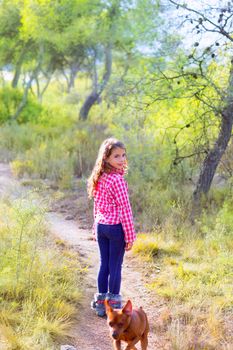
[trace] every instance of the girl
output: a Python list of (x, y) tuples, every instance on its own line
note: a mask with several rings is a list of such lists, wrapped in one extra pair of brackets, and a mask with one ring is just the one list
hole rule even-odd
[(131, 207), (129, 201), (127, 184), (123, 176), (125, 174), (127, 166), (126, 149), (123, 143), (114, 138), (109, 138), (104, 141), (100, 148), (96, 162), (91, 175), (88, 181), (88, 194), (90, 198), (94, 197), (94, 232), (95, 238), (98, 242), (100, 257), (100, 266), (97, 281), (98, 291), (95, 295), (92, 304), (92, 308), (95, 309), (98, 316), (105, 316), (104, 299), (108, 299), (113, 308), (121, 308), (121, 297), (120, 293), (122, 264), (125, 250), (130, 251), (136, 238)]

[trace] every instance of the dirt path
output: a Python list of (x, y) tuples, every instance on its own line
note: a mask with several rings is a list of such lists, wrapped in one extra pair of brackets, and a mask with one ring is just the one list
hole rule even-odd
[[(90, 239), (91, 235), (90, 230), (81, 228), (82, 224), (78, 221), (66, 220), (64, 215), (54, 212), (49, 212), (46, 217), (51, 233), (65, 241), (70, 245), (78, 250), (84, 261), (89, 267), (86, 278), (86, 292), (83, 298), (79, 313), (80, 317), (73, 331), (74, 337), (74, 342), (72, 345), (78, 350), (112, 350), (112, 345), (105, 319), (97, 317), (90, 308), (90, 302), (96, 290), (96, 276), (98, 268), (98, 251), (96, 242)], [(149, 343), (148, 350), (160, 350), (171, 349), (165, 339), (156, 336), (156, 325), (160, 309), (163, 307), (163, 303), (150, 295), (144, 284), (145, 274), (139, 261), (133, 256), (131, 252), (127, 252), (124, 260), (122, 284), (122, 292), (123, 300), (131, 299), (134, 306), (143, 306), (148, 315), (150, 326)], [(9, 166), (6, 164), (0, 164), (0, 197), (9, 193), (14, 193), (14, 196), (21, 191), (25, 191), (17, 180), (12, 177)]]
[[(77, 222), (67, 221), (60, 215), (52, 212), (48, 216), (50, 227), (53, 234), (64, 240), (77, 249), (81, 254), (85, 262), (89, 267), (88, 272), (87, 279), (86, 293), (83, 300), (80, 312), (80, 317), (79, 322), (74, 331), (76, 335), (76, 340), (75, 345), (77, 349), (88, 350), (112, 350), (105, 319), (98, 318), (90, 308), (90, 302), (96, 290), (96, 276), (98, 268), (98, 252), (96, 242), (90, 240), (91, 235), (89, 231), (78, 228)], [(148, 309), (152, 304), (149, 293), (145, 288), (142, 278), (141, 268), (137, 266), (137, 260), (133, 258), (131, 252), (125, 256), (125, 261), (123, 267), (122, 295), (124, 300), (131, 299), (135, 306), (143, 306), (149, 314), (151, 329), (149, 337), (149, 345), (148, 350), (159, 349), (158, 344), (158, 340), (153, 330), (153, 312), (149, 313)]]

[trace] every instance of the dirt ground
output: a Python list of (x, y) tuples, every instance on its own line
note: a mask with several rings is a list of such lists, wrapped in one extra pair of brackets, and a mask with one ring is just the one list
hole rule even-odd
[[(83, 260), (83, 263), (89, 267), (85, 280), (85, 292), (78, 312), (79, 318), (72, 332), (73, 340), (70, 344), (74, 346), (77, 350), (112, 350), (112, 342), (109, 336), (108, 329), (105, 318), (101, 318), (96, 316), (90, 306), (90, 302), (96, 290), (96, 277), (98, 269), (98, 252), (97, 243), (92, 240), (91, 225), (91, 217), (89, 205), (85, 194), (82, 190), (71, 196), (55, 201), (46, 216), (48, 226), (51, 233), (55, 236), (65, 241), (68, 246), (78, 251)], [(127, 252), (125, 256), (123, 267), (122, 286), (121, 292), (124, 301), (130, 299), (135, 307), (142, 306), (148, 316), (150, 327), (148, 350), (170, 350), (172, 347), (164, 332), (160, 322), (160, 314), (166, 310), (166, 306), (163, 301), (146, 289), (146, 282), (150, 279), (146, 266), (135, 257), (132, 252)], [(26, 190), (20, 186), (20, 181), (14, 179), (11, 174), (9, 165), (5, 164), (0, 164), (0, 195), (9, 192), (19, 193)], [(140, 349), (139, 344), (136, 348)]]

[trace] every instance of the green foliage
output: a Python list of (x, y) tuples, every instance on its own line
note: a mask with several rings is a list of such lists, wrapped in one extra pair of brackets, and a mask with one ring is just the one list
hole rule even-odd
[[(12, 120), (16, 111), (22, 100), (24, 94), (20, 90), (7, 87), (0, 89), (0, 124), (2, 124)], [(42, 110), (42, 106), (33, 98), (31, 96), (28, 100), (26, 105), (17, 120), (18, 124), (26, 123), (30, 121), (34, 122), (37, 120)]]
[(49, 1), (43, 2), (35, 0), (33, 6), (27, 2), (21, 10), (22, 16), (22, 25), (21, 32), (24, 38), (32, 38), (35, 40), (44, 41), (48, 43), (52, 43), (60, 52), (65, 49), (66, 49), (72, 44), (80, 44), (92, 39), (94, 19), (93, 14), (94, 6), (99, 2), (95, 1), (85, 0), (80, 2), (76, 0), (69, 1), (65, 0), (55, 4), (54, 1)]
[(22, 158), (22, 156), (15, 160), (11, 163), (13, 171), (15, 175), (20, 177), (27, 174), (28, 175), (34, 177), (48, 178), (55, 181), (62, 180), (63, 178), (68, 176), (70, 180), (74, 172), (75, 156), (75, 152), (69, 152), (66, 148), (64, 143), (69, 142), (68, 137), (71, 135), (63, 135), (62, 137), (55, 139), (49, 139), (44, 142), (43, 141), (36, 145), (39, 147), (34, 147), (28, 150)]
[(233, 206), (232, 199), (230, 198), (224, 202), (223, 206), (218, 213), (218, 214), (216, 218), (216, 229), (215, 227), (216, 232), (220, 235), (228, 236), (232, 238), (233, 236)]
[(1, 2), (0, 11), (0, 59), (1, 65), (8, 65), (9, 63), (13, 63), (15, 57), (18, 53), (20, 45), (15, 45), (17, 43), (19, 44), (19, 38), (20, 16), (20, 12), (18, 7), (15, 1), (11, 1), (5, 0)]
[[(0, 143), (2, 151), (2, 157), (12, 159), (11, 165), (14, 175), (19, 177), (28, 176), (35, 178), (46, 178), (56, 182), (63, 188), (71, 188), (74, 175), (82, 176), (90, 173), (94, 163), (96, 155), (96, 151), (104, 137), (104, 129), (96, 125), (91, 126), (80, 123), (80, 129), (70, 129), (70, 122), (68, 121), (60, 125), (60, 121), (65, 119), (64, 115), (57, 114), (58, 118), (56, 120), (56, 114), (44, 113), (42, 117), (42, 123), (38, 125), (33, 124), (21, 125), (15, 124), (3, 126), (0, 131)], [(30, 133), (27, 131), (30, 127)]]
[[(166, 109), (167, 103), (161, 104), (161, 113), (155, 115), (152, 111), (148, 112), (144, 111), (137, 111), (136, 107), (132, 110), (121, 112), (124, 108), (125, 99), (121, 99), (121, 104), (104, 115), (109, 124), (107, 132), (114, 135), (125, 142), (127, 149), (127, 153), (129, 164), (129, 173), (127, 178), (130, 184), (130, 194), (136, 216), (136, 220), (140, 223), (140, 228), (146, 230), (162, 224), (172, 212), (174, 222), (182, 222), (187, 215), (183, 209), (188, 207), (191, 195), (191, 187), (188, 178), (196, 168), (194, 164), (188, 160), (174, 166), (173, 161), (176, 156), (176, 145), (171, 141), (176, 132), (176, 128), (169, 128), (169, 133), (166, 129), (165, 123), (174, 123), (174, 125), (181, 123), (182, 117), (177, 115), (176, 112), (167, 114), (169, 119), (164, 122), (164, 116), (162, 108)], [(190, 130), (186, 135), (184, 130), (182, 141), (184, 149), (190, 150)]]
[[(17, 154), (24, 153), (34, 145), (37, 145), (37, 133), (33, 131), (33, 126), (31, 126), (31, 133), (28, 132), (28, 124), (24, 124), (18, 125), (15, 121), (10, 124), (4, 124), (0, 129), (0, 133), (1, 161), (8, 161), (17, 157)], [(17, 137), (14, 136), (17, 135)]]

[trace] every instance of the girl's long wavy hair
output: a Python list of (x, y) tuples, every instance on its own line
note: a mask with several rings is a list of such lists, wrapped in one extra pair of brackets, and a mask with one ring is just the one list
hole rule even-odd
[(119, 148), (126, 150), (124, 144), (120, 141), (114, 138), (109, 138), (104, 141), (103, 142), (100, 147), (95, 165), (89, 178), (87, 184), (87, 190), (89, 198), (92, 198), (97, 185), (98, 181), (100, 177), (104, 172), (108, 173), (113, 169), (110, 165), (106, 160), (111, 154), (114, 149)]

